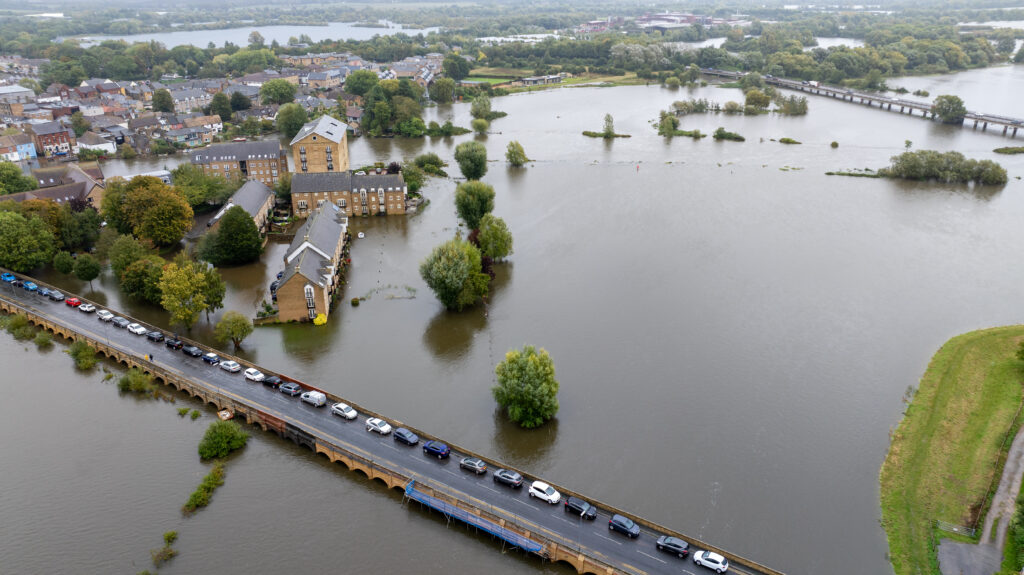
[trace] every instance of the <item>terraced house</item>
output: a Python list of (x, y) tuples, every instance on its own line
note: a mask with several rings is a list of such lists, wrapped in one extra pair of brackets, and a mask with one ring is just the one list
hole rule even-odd
[(336, 206), (328, 204), (313, 212), (297, 233), (284, 258), (285, 270), (276, 293), (280, 321), (311, 321), (319, 314), (329, 315), (333, 296), (339, 284), (339, 277), (343, 264), (342, 259), (347, 236), (347, 219)]
[(305, 217), (325, 205), (333, 205), (347, 216), (360, 215), (383, 215), (406, 214), (407, 187), (401, 174), (374, 173), (366, 174), (346, 172), (339, 173), (297, 173), (292, 176), (292, 208), (296, 217)]
[(222, 176), (227, 179), (236, 178), (259, 181), (271, 187), (278, 183), (281, 174), (288, 170), (287, 156), (276, 140), (254, 142), (238, 142), (213, 145), (192, 153), (191, 163), (201, 168), (206, 174)]

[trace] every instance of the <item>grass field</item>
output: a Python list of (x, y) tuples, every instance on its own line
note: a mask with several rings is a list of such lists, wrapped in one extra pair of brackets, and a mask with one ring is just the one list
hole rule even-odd
[(467, 81), (483, 82), (491, 84), (500, 84), (508, 82), (512, 80), (508, 78), (498, 78), (475, 76), (471, 76), (464, 79)]
[(1024, 337), (1024, 326), (1010, 326), (972, 332), (952, 338), (934, 355), (902, 420), (892, 436), (890, 448), (880, 473), (882, 523), (888, 537), (890, 558), (896, 575), (939, 574), (933, 542), (933, 526), (936, 519), (972, 527), (987, 508), (986, 497), (993, 478), (1001, 474), (1005, 454), (1003, 442), (1008, 432), (1015, 433), (1021, 422), (1014, 419), (1023, 397), (1024, 363), (1015, 359), (1015, 351)]

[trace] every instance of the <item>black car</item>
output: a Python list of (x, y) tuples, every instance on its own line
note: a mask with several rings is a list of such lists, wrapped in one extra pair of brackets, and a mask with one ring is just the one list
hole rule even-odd
[(280, 284), (279, 280), (274, 280), (270, 285), (270, 292), (275, 294)]
[(595, 520), (597, 512), (595, 507), (587, 502), (579, 498), (570, 496), (564, 502), (564, 508), (567, 513), (573, 513), (574, 515), (581, 516), (588, 520)]
[(495, 483), (501, 483), (509, 486), (513, 488), (521, 488), (523, 484), (523, 477), (518, 473), (510, 470), (502, 469), (496, 469), (493, 474), (493, 479)]
[(487, 472), (487, 464), (482, 459), (471, 457), (465, 457), (460, 462), (460, 468), (469, 470), (479, 475)]
[(57, 302), (64, 301), (65, 297), (61, 292), (55, 290), (51, 290), (46, 296), (53, 301)]
[(609, 530), (618, 532), (626, 535), (631, 538), (635, 538), (639, 536), (640, 532), (640, 527), (630, 519), (615, 513), (609, 521)]
[(195, 346), (184, 346), (181, 351), (185, 354), (194, 357), (199, 357), (203, 355), (203, 353), (201, 349)]
[(680, 558), (684, 558), (688, 556), (690, 552), (689, 548), (689, 544), (685, 541), (675, 537), (667, 536), (660, 536), (657, 541), (656, 546), (658, 550), (675, 554)]
[(400, 442), (412, 446), (417, 445), (419, 441), (419, 437), (413, 432), (403, 427), (395, 430), (393, 434), (395, 442)]
[(183, 349), (183, 342), (177, 339), (171, 338), (172, 339), (167, 339), (165, 345), (169, 348), (177, 350), (179, 349)]
[(262, 383), (273, 388), (277, 389), (282, 383), (281, 378), (275, 375), (270, 375), (272, 376), (267, 376), (263, 379)]
[(164, 336), (160, 331), (153, 331), (147, 332), (146, 336), (150, 341), (155, 342), (160, 342), (165, 340)]
[(117, 316), (112, 319), (110, 323), (116, 327), (124, 329), (128, 326), (131, 322), (125, 318)]

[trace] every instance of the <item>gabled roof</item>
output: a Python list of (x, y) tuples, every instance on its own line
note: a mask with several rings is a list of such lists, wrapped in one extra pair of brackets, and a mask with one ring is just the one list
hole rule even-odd
[(211, 221), (211, 224), (217, 222), (231, 208), (235, 206), (242, 207), (251, 217), (255, 218), (259, 213), (262, 207), (266, 202), (268, 198), (274, 195), (274, 191), (260, 181), (249, 180), (231, 196), (228, 202), (214, 217)]
[(347, 229), (347, 220), (337, 206), (326, 202), (324, 205), (313, 212), (298, 231), (288, 250), (286, 257), (286, 262), (294, 261), (303, 252), (311, 249), (323, 258), (330, 259), (344, 240), (344, 235)]
[(404, 179), (401, 174), (375, 174), (357, 175), (348, 170), (344, 172), (310, 173), (293, 173), (291, 184), (293, 193), (305, 193), (351, 191), (364, 188), (369, 189), (402, 190), (405, 186)]
[(279, 142), (275, 139), (255, 142), (236, 142), (213, 145), (193, 153), (190, 163), (197, 164), (226, 161), (247, 161), (255, 159), (274, 159), (280, 156), (281, 150)]
[(32, 125), (31, 128), (36, 135), (47, 135), (70, 131), (70, 129), (59, 122), (55, 121), (53, 122), (46, 122)]
[(318, 119), (308, 123), (303, 126), (290, 143), (290, 145), (294, 145), (301, 140), (312, 134), (325, 138), (336, 143), (340, 143), (346, 136), (346, 127), (343, 122), (325, 114)]
[(311, 250), (307, 250), (300, 254), (298, 258), (287, 264), (285, 272), (279, 284), (283, 285), (296, 276), (307, 280), (322, 288), (326, 286), (326, 281), (322, 271), (329, 263)]
[(75, 182), (73, 183), (45, 188), (3, 196), (3, 200), (12, 200), (16, 202), (20, 202), (33, 199), (50, 200), (55, 201), (59, 203), (76, 199), (84, 200), (87, 196), (92, 187), (83, 182)]

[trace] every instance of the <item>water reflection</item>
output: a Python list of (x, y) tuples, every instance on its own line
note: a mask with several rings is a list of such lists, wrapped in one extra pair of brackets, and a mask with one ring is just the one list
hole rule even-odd
[(477, 307), (461, 312), (453, 312), (442, 309), (431, 319), (423, 334), (423, 342), (435, 357), (448, 361), (452, 361), (467, 356), (472, 347), (472, 341), (477, 333), (486, 327), (487, 323), (486, 311), (482, 308)]
[(940, 184), (930, 181), (894, 180), (892, 188), (897, 197), (905, 199), (924, 201), (933, 201), (937, 198), (944, 198), (951, 195), (973, 198), (981, 202), (989, 202), (1000, 194), (1005, 186), (982, 186), (970, 184)]
[(496, 408), (493, 413), (494, 431), (493, 444), (498, 450), (496, 458), (517, 467), (526, 467), (545, 462), (557, 439), (559, 422), (557, 417), (549, 421), (539, 428), (533, 429), (525, 429), (510, 420), (503, 410)]

